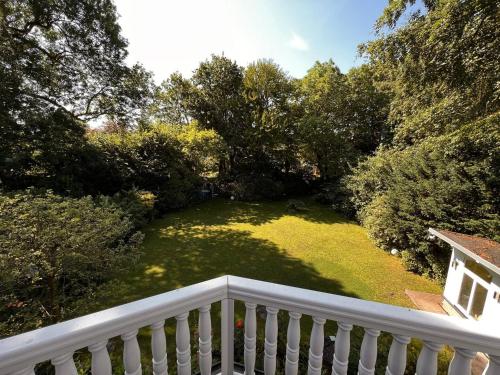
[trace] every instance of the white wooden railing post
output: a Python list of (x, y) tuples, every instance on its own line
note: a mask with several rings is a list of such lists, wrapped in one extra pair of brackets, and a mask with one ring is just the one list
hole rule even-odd
[(422, 349), (419, 355), (417, 362), (416, 375), (435, 375), (437, 372), (438, 357), (438, 353), (442, 346), (441, 344), (425, 341), (423, 343)]
[(180, 375), (191, 375), (191, 355), (190, 336), (188, 320), (189, 312), (186, 312), (175, 317), (176, 321), (176, 343), (177, 365), (177, 373)]
[(255, 375), (256, 344), (256, 309), (257, 305), (253, 303), (246, 302), (245, 304), (246, 310), (245, 314), (244, 333), (244, 355), (245, 375)]
[(347, 375), (348, 365), (348, 361), (350, 349), (350, 333), (353, 327), (352, 324), (348, 324), (343, 322), (337, 322), (338, 327), (335, 341), (333, 361), (332, 370), (332, 375)]
[(466, 349), (458, 348), (454, 348), (455, 352), (452, 360), (450, 363), (448, 373), (450, 375), (470, 375), (471, 371), (471, 361), (475, 356), (477, 352)]
[(380, 334), (380, 331), (375, 329), (369, 328), (364, 328), (365, 332), (360, 351), (360, 358), (358, 366), (358, 375), (373, 375), (375, 372), (375, 368), (377, 356), (377, 339)]
[(167, 357), (166, 346), (166, 338), (164, 328), (165, 322), (166, 321), (162, 320), (151, 325), (152, 332), (151, 339), (152, 355), (153, 375), (167, 375), (168, 371)]
[(123, 362), (125, 370), (125, 375), (138, 375), (142, 374), (140, 351), (139, 345), (137, 340), (137, 336), (138, 330), (134, 330), (121, 335), (121, 337), (124, 343), (123, 354)]
[(308, 375), (320, 375), (322, 368), (323, 351), (324, 345), (324, 325), (326, 321), (325, 319), (317, 317), (313, 317), (313, 325), (311, 333), (308, 364)]
[(112, 375), (112, 368), (110, 359), (107, 348), (107, 340), (93, 344), (89, 346), (88, 349), (91, 353), (92, 357), (91, 364), (91, 371), (92, 375)]
[(222, 375), (233, 375), (234, 369), (234, 299), (223, 299), (221, 303), (221, 357), (222, 355), (221, 364), (221, 371)]
[(286, 359), (285, 364), (285, 375), (294, 375), (298, 374), (298, 369), (300, 346), (300, 322), (301, 314), (294, 312), (289, 312), (289, 321), (287, 333)]
[(77, 375), (77, 370), (74, 363), (73, 358), (73, 351), (57, 357), (51, 360), (52, 365), (54, 365), (55, 369), (55, 375)]
[(266, 307), (267, 317), (266, 315), (265, 332), (264, 359), (264, 371), (265, 375), (274, 375), (276, 370), (277, 339), (278, 333), (278, 327), (277, 314), (279, 309), (272, 307)]
[(484, 369), (483, 375), (496, 375), (500, 374), (500, 356), (489, 356), (489, 362), (485, 370)]
[(206, 305), (199, 308), (199, 322), (198, 326), (199, 332), (199, 359), (200, 371), (201, 375), (210, 375), (212, 371), (212, 332), (210, 311), (211, 307), (210, 305)]
[(406, 367), (407, 361), (407, 346), (411, 339), (410, 337), (399, 335), (393, 335), (393, 338), (388, 357), (388, 364), (386, 368), (386, 375), (404, 375)]

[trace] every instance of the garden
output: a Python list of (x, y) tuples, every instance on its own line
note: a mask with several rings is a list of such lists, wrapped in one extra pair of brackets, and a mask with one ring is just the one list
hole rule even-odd
[[(413, 308), (412, 304), (404, 292), (405, 288), (434, 293), (441, 293), (440, 284), (405, 270), (399, 259), (376, 247), (361, 226), (330, 209), (311, 200), (303, 200), (304, 211), (290, 210), (288, 201), (268, 202), (238, 202), (221, 199), (215, 199), (156, 220), (144, 228), (145, 238), (141, 250), (143, 254), (135, 267), (116, 275), (108, 285), (99, 291), (95, 305), (83, 307), (85, 312), (91, 312), (133, 301), (220, 276), (228, 274)], [(236, 303), (236, 361), (243, 362), (244, 305)], [(303, 317), (301, 324), (302, 332), (301, 373), (307, 370), (307, 348), (311, 325), (310, 317)], [(175, 320), (170, 318), (167, 322), (167, 344), (170, 368), (175, 369)], [(364, 331), (358, 327), (353, 332), (350, 364), (351, 370), (357, 368), (358, 353)], [(140, 339), (143, 366), (147, 371), (151, 359), (149, 355), (150, 331), (141, 330)], [(265, 312), (261, 311), (258, 317), (258, 361), (262, 362), (264, 339)], [(197, 312), (193, 311), (190, 316), (193, 368), (196, 368)], [(214, 348), (220, 348), (219, 305), (212, 305)], [(382, 335), (379, 356), (379, 370), (384, 371), (391, 335)], [(288, 317), (287, 313), (279, 313), (280, 351), (285, 348)], [(415, 340), (409, 350), (409, 370), (415, 366), (419, 345)], [(121, 359), (119, 339), (116, 343), (114, 368), (121, 368)], [(335, 335), (336, 327), (335, 322), (327, 322), (325, 335)], [(445, 370), (449, 353), (444, 352), (441, 365)], [(278, 371), (283, 371), (284, 361), (278, 363)], [(215, 349), (214, 362), (221, 360)]]
[[(361, 63), (344, 71), (331, 59), (314, 62), (302, 77), (293, 77), (274, 60), (258, 58), (244, 66), (227, 56), (214, 54), (199, 62), (189, 77), (176, 72), (159, 84), (141, 62), (131, 63), (114, 0), (3, 1), (0, 6), (0, 339), (225, 274), (231, 274), (411, 308), (404, 289), (440, 293), (450, 256), (449, 247), (426, 238), (429, 226), (500, 240), (500, 64), (498, 26), (499, 2), (478, 0), (423, 1), (420, 10), (414, 11), (415, 0), (390, 1), (375, 25), (376, 37), (358, 46)], [(387, 357), (389, 337), (381, 335), (379, 349), (381, 367)], [(410, 344), (408, 371), (412, 372), (419, 342)], [(149, 363), (147, 333), (140, 331), (145, 366)], [(356, 354), (361, 343), (361, 331), (354, 330), (352, 351)], [(110, 348), (117, 367), (121, 342), (114, 341)], [(303, 320), (303, 339), (306, 343), (311, 322)], [(77, 353), (83, 368), (88, 368), (88, 354)], [(173, 346), (169, 345), (171, 368), (175, 368)], [(168, 341), (173, 341), (173, 325), (167, 325)], [(439, 366), (445, 368), (448, 352), (444, 352)], [(214, 323), (218, 319), (219, 307), (213, 306)], [(237, 345), (241, 345), (241, 321), (237, 333)], [(242, 306), (236, 306), (237, 319), (242, 319)], [(328, 323), (327, 332), (335, 332), (335, 323)], [(280, 325), (279, 340), (284, 340), (284, 325)], [(259, 320), (260, 339), (264, 322)]]

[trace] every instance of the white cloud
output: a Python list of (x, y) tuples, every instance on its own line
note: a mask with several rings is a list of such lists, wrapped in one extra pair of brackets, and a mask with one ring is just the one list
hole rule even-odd
[(295, 49), (303, 51), (307, 51), (309, 48), (309, 46), (306, 40), (302, 37), (294, 32), (292, 32), (292, 35), (288, 43), (289, 46)]

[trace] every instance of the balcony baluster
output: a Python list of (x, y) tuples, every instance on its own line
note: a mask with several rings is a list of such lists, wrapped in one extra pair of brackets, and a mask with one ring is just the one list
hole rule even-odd
[(377, 339), (380, 334), (380, 331), (375, 329), (369, 328), (365, 328), (365, 332), (362, 343), (360, 353), (360, 358), (358, 368), (358, 375), (373, 375), (375, 372), (375, 367), (377, 356)]
[(300, 345), (300, 322), (301, 314), (294, 312), (289, 312), (289, 323), (287, 333), (286, 359), (285, 366), (285, 375), (296, 375), (298, 372), (298, 368)]
[(180, 375), (191, 375), (191, 354), (190, 337), (188, 321), (189, 312), (176, 316), (175, 318), (177, 322), (176, 329), (176, 342), (177, 364), (177, 373)]
[(153, 357), (152, 361), (153, 367), (153, 375), (167, 375), (168, 371), (167, 357), (166, 346), (166, 340), (164, 328), (165, 323), (164, 319), (151, 325), (152, 332), (151, 341), (152, 353)]
[(134, 330), (124, 334), (121, 337), (124, 342), (123, 357), (123, 362), (125, 370), (125, 375), (138, 375), (142, 374), (142, 368), (140, 360), (141, 360), (139, 344), (138, 345), (137, 336), (138, 330)]
[(326, 321), (324, 318), (313, 317), (313, 325), (311, 333), (309, 354), (308, 371), (308, 375), (321, 375), (324, 343), (324, 325)]
[(393, 340), (389, 352), (388, 360), (388, 364), (386, 370), (386, 375), (404, 375), (405, 370), (407, 362), (407, 346), (411, 339), (410, 337), (399, 335), (393, 335)]
[(91, 353), (92, 357), (91, 364), (91, 369), (92, 375), (112, 375), (112, 368), (110, 359), (107, 348), (107, 340), (105, 340), (89, 346), (88, 349)]
[(418, 358), (417, 363), (416, 375), (435, 375), (437, 372), (438, 362), (437, 360), (439, 351), (443, 345), (427, 341), (424, 341), (422, 349)]
[(255, 375), (256, 344), (256, 304), (245, 302), (246, 311), (245, 315), (244, 332), (244, 353), (245, 375)]
[(57, 357), (51, 360), (52, 365), (54, 365), (55, 369), (55, 375), (77, 375), (77, 370), (73, 358), (73, 353), (71, 352)]
[(452, 360), (449, 367), (448, 374), (451, 375), (470, 375), (471, 371), (471, 361), (476, 356), (476, 352), (470, 350), (459, 348), (455, 348), (455, 352)]
[(352, 324), (342, 323), (344, 322), (337, 322), (338, 326), (336, 338), (335, 343), (332, 370), (332, 375), (347, 375), (348, 365), (348, 361), (350, 349), (350, 333), (353, 327)]
[(211, 307), (210, 305), (206, 305), (199, 309), (199, 357), (200, 371), (201, 375), (210, 375), (212, 371), (212, 332), (210, 311)]
[(276, 370), (277, 339), (278, 329), (277, 314), (279, 310), (275, 308), (271, 307), (267, 307), (266, 310), (267, 313), (265, 329), (265, 346), (264, 367), (264, 371), (265, 375), (274, 375)]

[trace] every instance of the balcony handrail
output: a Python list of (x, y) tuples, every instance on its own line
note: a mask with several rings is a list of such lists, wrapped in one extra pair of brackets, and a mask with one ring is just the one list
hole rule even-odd
[(313, 316), (352, 324), (453, 346), (459, 348), (481, 351), (496, 356), (500, 356), (500, 327), (496, 325), (486, 326), (478, 322), (369, 301), (233, 276), (224, 276), (217, 278), (67, 321), (8, 338), (0, 340), (0, 374), (10, 373), (24, 367), (45, 361), (61, 355), (154, 323), (163, 319), (167, 319), (197, 308), (226, 299), (241, 300)]
[(428, 312), (370, 301), (288, 286), (233, 276), (228, 276), (228, 298), (256, 303), (298, 313), (375, 329), (434, 342), (491, 354), (496, 356), (500, 355), (500, 324), (486, 326), (480, 322), (457, 317)]
[(167, 319), (207, 304), (215, 303), (227, 297), (227, 277), (223, 276), (206, 281), (101, 311), (0, 340), (0, 374), (11, 373), (24, 366), (33, 365), (88, 346), (93, 344), (151, 324), (161, 320)]

